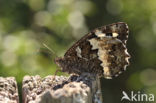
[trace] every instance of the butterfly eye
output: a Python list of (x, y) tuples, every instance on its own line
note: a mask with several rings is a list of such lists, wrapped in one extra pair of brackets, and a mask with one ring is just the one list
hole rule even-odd
[(106, 36), (112, 36), (112, 33), (106, 33)]

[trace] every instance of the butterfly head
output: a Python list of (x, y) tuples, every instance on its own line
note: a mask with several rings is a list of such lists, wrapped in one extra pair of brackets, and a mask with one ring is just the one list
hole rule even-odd
[(69, 68), (67, 64), (68, 64), (69, 61), (62, 57), (58, 57), (56, 58), (55, 58), (54, 62), (55, 60), (55, 62), (58, 66), (59, 67), (61, 68), (62, 72), (64, 72), (68, 71), (68, 67)]
[(64, 62), (63, 58), (59, 57), (56, 57), (58, 58), (54, 58), (56, 59), (54, 60), (56, 64), (60, 67), (63, 67), (61, 66), (65, 63)]

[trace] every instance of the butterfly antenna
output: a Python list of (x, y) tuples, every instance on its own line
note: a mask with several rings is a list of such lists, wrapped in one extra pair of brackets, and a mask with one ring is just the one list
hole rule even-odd
[(51, 53), (52, 51), (52, 55), (53, 53), (55, 57), (58, 57), (56, 53), (48, 46), (44, 43), (43, 42), (43, 46), (47, 48)]
[[(43, 44), (44, 48), (45, 47), (57, 57), (58, 57), (54, 51), (44, 43)], [(54, 81), (58, 72), (62, 72), (60, 71), (62, 70), (57, 68), (52, 79), (52, 81)]]

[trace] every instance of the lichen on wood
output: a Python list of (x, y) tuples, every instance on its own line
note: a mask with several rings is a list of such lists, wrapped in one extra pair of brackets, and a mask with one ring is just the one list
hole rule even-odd
[(0, 103), (19, 103), (18, 90), (16, 81), (14, 77), (9, 77), (3, 78), (5, 77), (0, 77)]

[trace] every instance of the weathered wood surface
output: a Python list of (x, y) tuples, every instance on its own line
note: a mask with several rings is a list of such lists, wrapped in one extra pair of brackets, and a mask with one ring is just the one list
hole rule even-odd
[(18, 94), (17, 84), (15, 78), (13, 77), (8, 77), (6, 78), (0, 77), (0, 103), (19, 103), (19, 99)]
[(70, 77), (56, 76), (54, 79), (54, 76), (48, 76), (42, 79), (40, 76), (25, 76), (23, 80), (23, 88), (22, 86), (23, 94), (23, 102), (21, 103), (102, 103), (102, 98), (100, 84), (99, 79), (94, 75), (86, 73), (85, 73), (80, 76), (74, 75), (68, 76)]
[[(85, 73), (79, 76), (77, 75), (72, 75), (68, 77), (62, 76), (48, 76), (44, 78), (42, 78), (39, 76), (25, 76), (23, 80), (22, 93), (22, 99), (21, 103), (102, 103), (102, 97), (100, 85), (100, 81), (99, 80), (95, 75), (87, 73)], [(14, 77), (8, 77), (6, 78), (0, 77), (0, 103), (19, 103), (19, 99), (17, 85), (16, 81)]]

